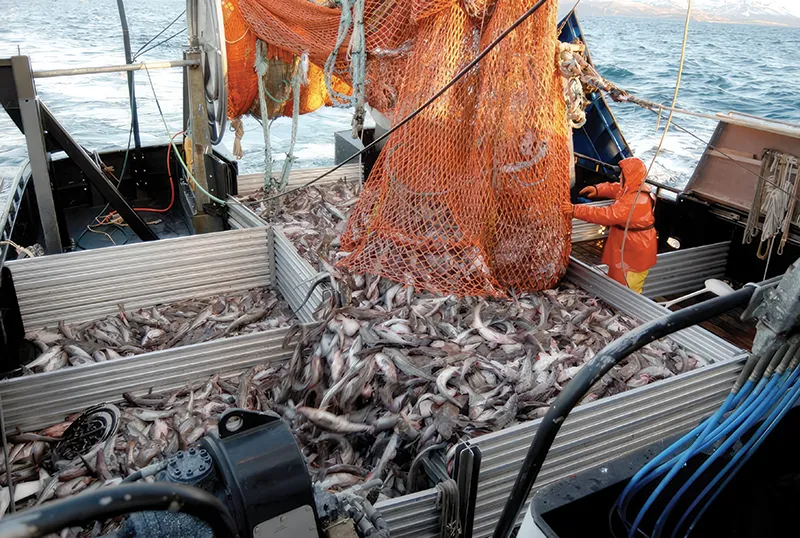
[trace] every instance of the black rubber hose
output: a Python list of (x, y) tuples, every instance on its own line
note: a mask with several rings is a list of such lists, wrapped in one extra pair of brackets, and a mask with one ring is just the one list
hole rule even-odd
[(0, 520), (0, 538), (34, 538), (60, 532), (64, 528), (85, 525), (94, 521), (142, 511), (162, 511), (181, 512), (192, 516), (208, 524), (217, 538), (237, 537), (238, 533), (235, 523), (228, 510), (222, 502), (208, 492), (194, 487), (163, 482), (157, 482), (152, 484), (122, 484), (118, 486), (101, 488), (94, 491), (26, 510)]
[(749, 285), (728, 295), (716, 298), (687, 307), (642, 325), (609, 344), (589, 361), (566, 386), (550, 407), (537, 430), (493, 534), (493, 538), (507, 538), (515, 526), (519, 514), (528, 497), (557, 433), (570, 412), (596, 383), (613, 367), (629, 355), (646, 345), (665, 336), (714, 317), (733, 308), (747, 303), (755, 290), (755, 286)]

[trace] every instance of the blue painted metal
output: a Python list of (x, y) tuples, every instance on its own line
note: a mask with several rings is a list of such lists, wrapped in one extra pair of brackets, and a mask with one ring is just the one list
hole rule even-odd
[[(622, 159), (633, 156), (632, 152), (621, 131), (610, 109), (601, 92), (595, 91), (588, 95), (589, 105), (586, 110), (587, 121), (583, 127), (573, 130), (573, 140), (574, 152), (605, 163), (616, 164)], [(573, 9), (559, 24), (560, 32), (559, 37), (560, 41), (573, 43), (579, 41), (586, 45), (586, 59), (593, 65), (580, 23)], [(578, 156), (576, 165), (612, 177), (616, 177), (614, 170)]]

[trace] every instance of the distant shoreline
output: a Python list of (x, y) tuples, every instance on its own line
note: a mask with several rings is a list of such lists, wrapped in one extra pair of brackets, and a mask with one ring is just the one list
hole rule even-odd
[[(628, 6), (624, 7), (616, 6), (607, 6), (587, 4), (579, 4), (577, 11), (579, 17), (596, 17), (669, 20), (684, 20), (686, 12), (667, 10), (649, 9), (645, 6)], [(789, 23), (776, 20), (765, 20), (759, 19), (753, 20), (735, 19), (719, 17), (707, 12), (699, 11), (692, 14), (692, 21), (725, 24), (757, 26), (765, 26), (783, 28), (793, 28), (800, 29), (800, 19), (794, 18)]]

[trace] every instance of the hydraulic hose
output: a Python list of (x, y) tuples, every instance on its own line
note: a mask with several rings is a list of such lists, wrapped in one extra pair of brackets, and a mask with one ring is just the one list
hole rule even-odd
[[(721, 424), (716, 424), (722, 416), (721, 407), (712, 418), (715, 419), (713, 424), (709, 423), (701, 434), (688, 449), (662, 466), (637, 488), (640, 489), (650, 482), (666, 473), (659, 484), (649, 496), (641, 508), (629, 529), (628, 537), (634, 536), (645, 515), (650, 508), (672, 479), (682, 470), (687, 462), (697, 454), (709, 448), (748, 421), (758, 411), (764, 403), (772, 401), (780, 376), (770, 374), (772, 377), (763, 377), (747, 399)], [(754, 374), (759, 370), (763, 372), (772, 370), (771, 365), (785, 355), (788, 344), (772, 355), (771, 360), (765, 361), (771, 363), (766, 369), (757, 367)], [(624, 504), (626, 509), (632, 497), (630, 493)], [(621, 516), (626, 518), (626, 510), (623, 510)]]
[(792, 387), (783, 397), (780, 404), (774, 408), (769, 417), (762, 424), (753, 436), (733, 457), (726, 465), (701, 492), (690, 505), (675, 526), (671, 536), (675, 536), (691, 514), (712, 490), (722, 478), (726, 478), (721, 485), (715, 489), (711, 497), (706, 500), (688, 528), (684, 536), (688, 536), (707, 509), (742, 467), (757, 450), (763, 441), (791, 408), (800, 396), (800, 385), (794, 375), (792, 382)]
[(537, 430), (493, 534), (493, 538), (507, 538), (515, 526), (519, 514), (528, 497), (553, 442), (564, 421), (572, 410), (599, 379), (631, 353), (656, 340), (673, 333), (714, 317), (731, 309), (747, 303), (755, 290), (755, 286), (748, 285), (732, 293), (687, 307), (645, 324), (629, 332), (608, 345), (583, 367), (564, 389), (550, 407)]
[(4, 518), (0, 522), (0, 538), (34, 538), (60, 532), (64, 528), (84, 525), (96, 520), (101, 520), (140, 511), (160, 511), (183, 512), (209, 524), (215, 536), (221, 538), (236, 537), (238, 533), (235, 523), (228, 510), (221, 501), (206, 491), (194, 487), (163, 482), (150, 484), (122, 484), (118, 486), (103, 488), (42, 506), (34, 507), (16, 515)]
[[(775, 403), (774, 396), (780, 395), (776, 389), (777, 380), (774, 376), (770, 381), (769, 390), (765, 391), (765, 397), (760, 400), (757, 407), (752, 413), (748, 413), (746, 417), (731, 435), (722, 443), (720, 447), (711, 454), (671, 498), (657, 520), (653, 536), (655, 538), (660, 537), (668, 517), (678, 502), (695, 481), (722, 455), (727, 453), (745, 432), (754, 427), (763, 416)], [(638, 527), (638, 522), (634, 522), (634, 529)], [(635, 536), (635, 530), (630, 533)], [(644, 512), (647, 507), (643, 507)]]
[(705, 443), (700, 447), (691, 446), (672, 467), (670, 471), (648, 498), (629, 530), (629, 536), (634, 536), (646, 513), (669, 482), (684, 466), (687, 461), (702, 451), (708, 449), (719, 441), (727, 437), (719, 448), (713, 452), (671, 498), (656, 521), (653, 533), (653, 538), (660, 538), (670, 514), (681, 498), (691, 486), (721, 455), (726, 453), (738, 440), (746, 432), (756, 425), (759, 421), (779, 400), (787, 382), (793, 383), (794, 377), (789, 378), (792, 371), (785, 368), (791, 362), (796, 365), (800, 345), (795, 337), (791, 343), (784, 344), (773, 356), (764, 372), (764, 378), (759, 383), (760, 387), (766, 379), (770, 379), (761, 391), (754, 391), (755, 396), (749, 404), (740, 406), (732, 416), (725, 420), (712, 438), (706, 437), (697, 440)]
[[(781, 347), (773, 353), (762, 356), (751, 355), (730, 393), (717, 412), (650, 461), (631, 478), (615, 505), (623, 522), (627, 522), (627, 509), (630, 502), (638, 491), (671, 469), (682, 467), (680, 449), (688, 444), (692, 445), (683, 450), (683, 456), (688, 451), (690, 456), (708, 449), (735, 429), (757, 405), (767, 387), (769, 378), (777, 367), (782, 373), (800, 346), (800, 342)], [(723, 423), (719, 423), (720, 418), (736, 407), (736, 409)], [(669, 461), (663, 463), (669, 456), (673, 456)], [(695, 444), (690, 442), (696, 438)]]
[(718, 475), (713, 479), (693, 502), (679, 521), (675, 528), (676, 533), (691, 513), (722, 477), (728, 473), (725, 479), (719, 487), (715, 489), (713, 493), (692, 521), (684, 536), (689, 535), (708, 508), (749, 459), (757, 450), (774, 428), (793, 407), (800, 397), (800, 384), (797, 380), (797, 375), (800, 371), (796, 370), (792, 375), (794, 386), (785, 394), (781, 404), (774, 409), (770, 416), (742, 449), (738, 451)]

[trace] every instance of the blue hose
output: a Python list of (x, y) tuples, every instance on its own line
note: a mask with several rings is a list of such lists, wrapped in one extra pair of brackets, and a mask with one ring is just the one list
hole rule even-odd
[[(628, 533), (628, 538), (633, 538), (647, 512), (672, 479), (676, 476), (688, 461), (696, 454), (710, 436), (717, 437), (714, 433), (721, 417), (725, 411), (725, 405), (715, 413), (705, 427), (703, 432), (683, 454), (679, 457), (670, 470), (651, 494), (638, 513)], [(762, 378), (751, 395), (745, 401), (725, 422), (722, 432), (729, 432), (733, 425), (750, 422), (745, 418), (755, 406), (757, 411), (768, 398), (780, 376), (773, 375), (768, 383)]]
[(774, 408), (767, 420), (760, 426), (758, 430), (704, 489), (692, 503), (680, 519), (673, 532), (673, 537), (691, 513), (722, 477), (727, 476), (722, 484), (717, 488), (692, 521), (686, 532), (685, 536), (689, 535), (706, 510), (711, 506), (718, 495), (723, 490), (760, 446), (774, 428), (792, 408), (800, 397), (800, 383), (797, 379), (800, 370), (796, 370), (789, 383), (794, 383), (783, 396), (779, 405)]
[[(761, 379), (757, 385), (748, 379), (737, 394), (730, 393), (720, 408), (715, 414), (677, 441), (648, 463), (634, 475), (618, 499), (616, 504), (622, 520), (626, 522), (627, 508), (634, 495), (642, 488), (660, 476), (677, 463), (680, 456), (676, 455), (668, 462), (662, 465), (662, 462), (685, 445), (693, 438), (707, 431), (712, 424), (715, 429), (710, 431), (707, 437), (711, 437), (714, 443), (720, 439), (725, 430), (718, 431), (720, 418), (737, 404), (741, 404), (724, 423), (737, 420), (749, 407), (763, 390), (766, 383), (766, 379)], [(705, 443), (698, 450), (705, 450), (709, 443)], [(653, 473), (648, 475), (657, 465), (659, 466)], [(702, 442), (701, 438), (697, 439)]]
[[(662, 464), (661, 462), (674, 451), (673, 447), (678, 448), (686, 443), (688, 439), (697, 435), (697, 431), (701, 430), (710, 419), (703, 423), (648, 463), (651, 468), (653, 463), (661, 463), (658, 468), (647, 476), (640, 479), (633, 494), (623, 500), (622, 494), (617, 502), (619, 506), (618, 510), (621, 520), (626, 523), (627, 508), (634, 495), (640, 490), (665, 473), (676, 464), (680, 457), (677, 453), (668, 461)], [(715, 444), (737, 426), (746, 415), (746, 411), (754, 405), (755, 401), (746, 400), (731, 416), (713, 431), (706, 438), (702, 445), (695, 452), (703, 452)], [(759, 388), (749, 396), (753, 397), (762, 390)]]
[(729, 393), (718, 412), (704, 421), (671, 445), (643, 467), (632, 477), (618, 499), (617, 504), (621, 504), (622, 499), (629, 495), (631, 491), (642, 478), (671, 454), (676, 452), (694, 438), (704, 431), (708, 424), (712, 423), (715, 417), (723, 415), (736, 406), (746, 394), (747, 396), (755, 383), (749, 380), (742, 387), (738, 393)]
[(722, 455), (727, 453), (745, 432), (751, 429), (777, 403), (780, 397), (779, 379), (785, 380), (783, 375), (773, 375), (759, 399), (758, 405), (754, 411), (747, 414), (747, 417), (738, 427), (722, 444), (717, 450), (712, 453), (672, 497), (657, 520), (652, 537), (659, 538), (670, 514), (681, 498), (696, 480)]

